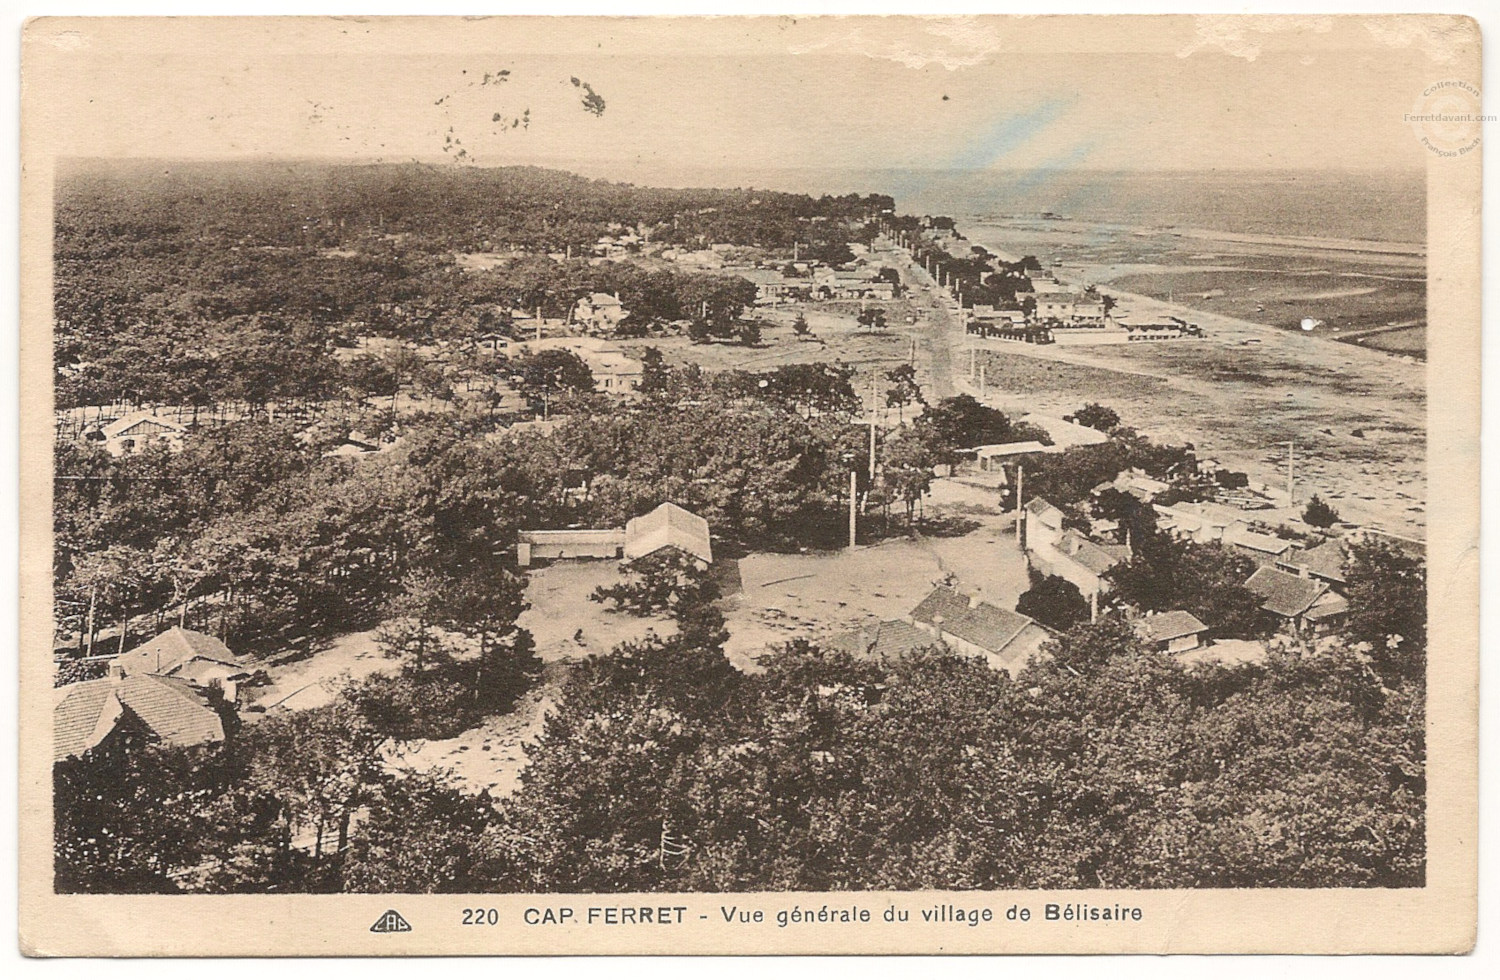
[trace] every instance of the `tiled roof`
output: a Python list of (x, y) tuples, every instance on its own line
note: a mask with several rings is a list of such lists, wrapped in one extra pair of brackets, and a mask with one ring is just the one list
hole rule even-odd
[(1292, 543), (1285, 539), (1274, 536), (1251, 531), (1246, 528), (1235, 526), (1227, 536), (1231, 544), (1259, 552), (1280, 556), (1292, 549)]
[(1307, 611), (1306, 618), (1315, 621), (1342, 615), (1348, 612), (1349, 604), (1346, 598), (1331, 592), (1327, 592), (1320, 596)]
[(186, 745), (222, 741), (224, 737), (223, 721), (200, 692), (182, 680), (148, 674), (140, 674), (119, 679), (106, 678), (69, 685), (59, 690), (60, 698), (54, 707), (54, 761), (81, 754), (97, 745), (114, 730), (126, 709), (165, 744)]
[(911, 618), (916, 622), (930, 624), (937, 622), (937, 617), (941, 616), (944, 625), (966, 614), (969, 609), (969, 601), (966, 597), (952, 589), (939, 585), (911, 611)]
[(672, 547), (709, 563), (713, 561), (709, 526), (706, 520), (672, 503), (664, 503), (648, 513), (626, 523), (624, 553), (626, 558), (639, 558), (666, 547)]
[(1128, 550), (1123, 546), (1107, 546), (1092, 541), (1078, 531), (1070, 529), (1059, 539), (1058, 550), (1095, 575), (1102, 575), (1128, 556)]
[(1306, 569), (1311, 574), (1334, 581), (1346, 582), (1344, 570), (1346, 555), (1343, 543), (1337, 540), (1329, 540), (1316, 547), (1308, 549), (1294, 549), (1282, 557), (1284, 562)]
[(1245, 582), (1246, 588), (1262, 599), (1262, 608), (1286, 619), (1302, 615), (1328, 587), (1325, 583), (1299, 577), (1266, 565), (1259, 569)]
[(1208, 628), (1191, 613), (1183, 610), (1176, 610), (1146, 616), (1137, 623), (1137, 629), (1144, 639), (1153, 643), (1166, 641), (1203, 632)]
[(119, 685), (117, 695), (122, 704), (141, 719), (163, 742), (179, 745), (189, 745), (223, 740), (224, 732), (221, 718), (206, 702), (205, 697), (187, 683), (174, 678), (150, 675), (125, 678)]
[[(114, 720), (118, 718), (120, 707), (113, 694), (114, 683), (109, 677), (67, 685), (58, 689), (59, 698), (54, 707), (54, 761), (81, 754), (98, 743), (113, 727)], [(104, 731), (96, 734), (107, 707), (111, 710)]]
[(942, 631), (992, 653), (999, 653), (1033, 621), (1024, 615), (986, 603), (980, 603), (954, 621), (943, 623)]
[(115, 659), (113, 665), (126, 675), (149, 674), (171, 675), (190, 660), (199, 659), (234, 667), (245, 667), (244, 661), (216, 638), (200, 632), (179, 627), (173, 627)]
[(1064, 517), (1063, 512), (1042, 497), (1034, 497), (1026, 505), (1027, 512), (1041, 521), (1044, 525), (1054, 528), (1059, 528)]
[(891, 620), (878, 623), (875, 627), (856, 630), (829, 641), (829, 645), (841, 649), (847, 650), (857, 656), (885, 657), (896, 658), (912, 651), (939, 646), (939, 641), (929, 634), (901, 620)]

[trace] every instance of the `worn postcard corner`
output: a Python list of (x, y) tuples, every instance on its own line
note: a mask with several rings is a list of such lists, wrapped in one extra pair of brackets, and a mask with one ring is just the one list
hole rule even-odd
[(35, 19), (23, 28), (21, 950), (28, 956), (368, 955), (646, 953), (1467, 953), (1476, 931), (1480, 157), (1493, 120), (1481, 113), (1479, 25), (1467, 17), (1382, 17)]

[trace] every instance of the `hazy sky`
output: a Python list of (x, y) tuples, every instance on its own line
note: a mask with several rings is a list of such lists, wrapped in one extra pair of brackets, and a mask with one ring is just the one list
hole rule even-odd
[[(267, 155), (439, 160), (458, 156), (479, 164), (576, 163), (597, 174), (633, 179), (692, 169), (740, 173), (783, 167), (1004, 169), (1421, 168), (1429, 159), (1403, 118), (1428, 84), (1453, 76), (1453, 47), (1467, 37), (1432, 18), (1068, 19), (1023, 19), (505, 20), (265, 20), (257, 22), (171, 21), (38, 21), (25, 41), (26, 135), (61, 155), (183, 157)], [(584, 110), (585, 82), (605, 101), (601, 115)]]

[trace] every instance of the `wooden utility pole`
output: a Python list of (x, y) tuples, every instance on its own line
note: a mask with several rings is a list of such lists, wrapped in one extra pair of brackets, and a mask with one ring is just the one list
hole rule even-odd
[(981, 401), (987, 396), (987, 382), (986, 378), (987, 364), (981, 364), (979, 368), (980, 376), (980, 393)]
[(1288, 450), (1287, 475), (1287, 488), (1289, 504), (1293, 504), (1295, 500), (1294, 493), (1294, 440), (1288, 440)]
[(1019, 546), (1023, 554), (1026, 549), (1026, 527), (1024, 507), (1024, 462), (1018, 461), (1017, 468), (1016, 503), (1016, 526)]
[(849, 498), (849, 546), (852, 550), (856, 545), (857, 496), (857, 470), (851, 467)]

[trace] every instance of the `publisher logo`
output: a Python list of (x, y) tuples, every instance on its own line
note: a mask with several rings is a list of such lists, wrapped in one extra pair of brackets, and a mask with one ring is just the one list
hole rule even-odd
[(1436, 155), (1446, 157), (1458, 157), (1468, 154), (1480, 145), (1482, 123), (1490, 118), (1482, 115), (1480, 92), (1476, 86), (1460, 80), (1445, 80), (1429, 84), (1416, 99), (1411, 110), (1404, 117), (1423, 146)]
[(399, 933), (412, 931), (412, 926), (397, 910), (391, 909), (382, 914), (370, 928), (371, 933)]

